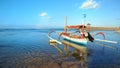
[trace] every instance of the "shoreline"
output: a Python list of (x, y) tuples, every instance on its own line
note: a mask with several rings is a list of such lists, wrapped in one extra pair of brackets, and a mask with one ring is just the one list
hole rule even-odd
[(97, 27), (91, 26), (93, 27), (88, 27), (87, 30), (89, 31), (102, 30), (109, 30), (116, 31), (120, 30), (120, 28), (116, 27)]

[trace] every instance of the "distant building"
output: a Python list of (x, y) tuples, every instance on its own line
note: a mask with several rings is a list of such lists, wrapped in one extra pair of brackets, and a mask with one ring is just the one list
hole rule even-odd
[(90, 27), (91, 25), (89, 22), (87, 25), (87, 30), (90, 31)]
[(87, 25), (88, 29), (89, 28), (91, 24), (89, 22)]

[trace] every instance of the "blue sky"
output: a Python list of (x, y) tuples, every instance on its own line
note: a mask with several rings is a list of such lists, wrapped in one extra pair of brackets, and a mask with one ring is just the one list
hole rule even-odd
[(55, 27), (53, 28), (59, 27), (63, 27), (65, 24), (65, 16), (68, 16), (68, 21), (70, 25), (75, 25), (82, 24), (83, 18), (83, 14), (85, 14), (87, 15), (86, 19), (86, 23), (90, 23), (93, 26), (120, 26), (120, 1), (118, 0), (0, 0), (0, 28), (50, 28)]

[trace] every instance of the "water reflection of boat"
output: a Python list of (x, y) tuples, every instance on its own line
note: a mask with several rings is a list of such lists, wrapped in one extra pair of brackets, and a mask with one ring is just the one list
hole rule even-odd
[[(65, 54), (66, 57), (69, 58), (70, 56), (73, 57), (76, 61), (72, 61), (72, 63), (74, 63), (74, 64), (70, 65), (71, 66), (75, 64), (78, 64), (78, 68), (80, 67), (80, 68), (87, 68), (86, 60), (87, 61), (87, 56), (88, 56), (87, 48), (84, 46), (83, 45), (79, 45), (71, 42), (65, 39), (62, 40), (62, 42), (64, 44), (64, 51), (62, 51), (62, 49), (59, 48), (59, 46), (57, 45), (57, 43), (50, 43), (50, 45), (54, 46), (58, 50), (58, 52), (61, 52), (62, 54)], [(72, 47), (74, 50), (70, 50), (70, 47)], [(62, 52), (65, 52), (65, 53)], [(77, 63), (76, 63), (77, 60)], [(80, 46), (78, 47), (78, 46)], [(71, 61), (70, 61), (71, 62)], [(69, 63), (69, 62), (68, 62)], [(74, 62), (75, 62), (75, 63)]]
[(65, 39), (64, 38), (62, 42), (65, 46), (69, 46), (75, 48), (77, 50), (78, 50), (83, 53), (87, 53), (87, 49), (86, 46), (80, 45), (76, 43), (73, 43)]
[(51, 43), (50, 41), (50, 45), (54, 47), (58, 50), (59, 53), (63, 53), (61, 48), (58, 47), (57, 43), (52, 43), (54, 42)]

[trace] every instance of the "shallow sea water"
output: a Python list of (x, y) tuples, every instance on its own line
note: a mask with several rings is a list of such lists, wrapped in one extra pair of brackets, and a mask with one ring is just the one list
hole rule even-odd
[[(55, 47), (50, 45), (48, 41), (49, 41), (49, 37), (48, 39), (47, 34), (52, 30), (48, 29), (32, 30), (14, 29), (1, 29), (0, 32), (0, 68), (120, 68), (120, 33), (116, 33), (113, 31), (96, 31), (90, 32), (93, 34), (98, 32), (102, 32), (106, 35), (106, 39), (110, 40), (114, 40), (119, 42), (119, 44), (115, 44), (99, 42), (95, 41), (94, 43), (88, 42), (88, 44), (86, 47), (87, 50), (89, 54), (86, 59), (85, 62), (84, 60), (78, 60), (71, 56), (71, 53), (69, 57), (66, 57), (66, 54), (64, 50), (64, 45), (57, 45), (62, 49), (63, 53), (62, 54), (60, 53), (59, 52)], [(103, 39), (103, 37), (99, 35), (97, 36), (95, 36), (95, 38), (99, 38)], [(55, 39), (56, 37), (57, 39), (57, 35), (53, 35)], [(64, 31), (62, 30), (57, 30), (56, 28), (56, 31)], [(73, 48), (71, 48), (70, 51), (73, 51)], [(84, 62), (85, 63), (80, 62), (80, 61), (84, 61)]]

